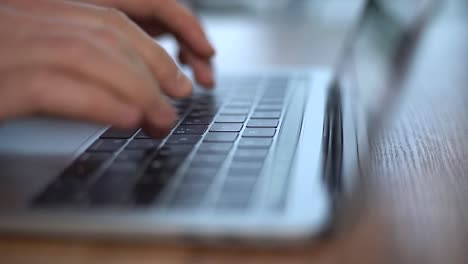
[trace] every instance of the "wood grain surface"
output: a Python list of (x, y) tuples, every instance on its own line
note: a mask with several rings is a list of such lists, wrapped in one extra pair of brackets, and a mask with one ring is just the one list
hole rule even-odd
[(313, 245), (287, 249), (217, 248), (183, 245), (125, 244), (114, 242), (89, 242), (53, 240), (10, 237), (0, 239), (0, 263), (100, 263), (122, 264), (128, 263), (208, 264), (222, 263), (284, 263), (288, 264), (315, 263), (468, 263), (468, 64), (468, 37), (466, 13), (456, 8), (448, 13), (448, 18), (439, 20), (432, 28), (424, 42), (413, 77), (409, 84), (403, 101), (394, 118), (386, 127), (381, 135), (373, 141), (369, 171), (364, 176), (360, 191), (368, 193), (356, 222), (342, 220), (337, 232), (317, 245)]

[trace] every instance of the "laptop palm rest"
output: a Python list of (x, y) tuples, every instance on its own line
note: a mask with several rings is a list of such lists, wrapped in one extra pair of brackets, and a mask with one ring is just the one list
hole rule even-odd
[(30, 119), (6, 123), (0, 127), (0, 169), (1, 167), (0, 176), (2, 184), (0, 186), (0, 210), (23, 208), (28, 205), (31, 197), (35, 195), (55, 177), (73, 160), (80, 149), (87, 142), (98, 132), (103, 129), (99, 126), (69, 121), (38, 118)]

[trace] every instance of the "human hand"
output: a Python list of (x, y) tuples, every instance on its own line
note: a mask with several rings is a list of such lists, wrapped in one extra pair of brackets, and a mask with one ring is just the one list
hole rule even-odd
[(168, 33), (174, 35), (179, 44), (179, 59), (182, 63), (187, 64), (193, 69), (195, 78), (198, 82), (206, 87), (211, 87), (214, 85), (213, 70), (211, 64), (211, 60), (215, 53), (214, 49), (208, 40), (200, 24), (195, 16), (186, 7), (174, 0), (75, 0), (119, 9), (131, 17), (136, 22), (149, 34), (153, 37)]
[(153, 136), (163, 136), (171, 128), (176, 117), (175, 111), (168, 102), (165, 95), (176, 97), (188, 96), (192, 89), (191, 82), (180, 70), (168, 54), (121, 12), (111, 9), (77, 3), (52, 0), (3, 0), (0, 4), (0, 93), (0, 121), (18, 117), (40, 114), (92, 121), (109, 124), (121, 128), (142, 126)]

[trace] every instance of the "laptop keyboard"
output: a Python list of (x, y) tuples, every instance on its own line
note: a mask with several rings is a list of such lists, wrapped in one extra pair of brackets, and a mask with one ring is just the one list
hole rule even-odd
[(275, 140), (280, 130), (290, 81), (286, 76), (262, 77), (251, 76), (221, 80), (218, 88), (212, 92), (207, 92), (200, 89), (189, 99), (173, 101), (173, 105), (177, 108), (179, 115), (178, 123), (167, 137), (161, 140), (153, 139), (146, 135), (142, 129), (121, 130), (109, 128), (55, 180), (34, 199), (34, 205), (41, 207), (68, 207), (135, 206), (170, 208), (208, 208), (247, 209), (253, 205), (258, 194), (263, 168)]

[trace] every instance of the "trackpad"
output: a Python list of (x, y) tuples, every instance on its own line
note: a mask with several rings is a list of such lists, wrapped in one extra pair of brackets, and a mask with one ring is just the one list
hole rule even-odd
[(46, 119), (36, 118), (6, 123), (0, 126), (0, 210), (16, 208), (24, 206), (29, 200), (43, 188), (69, 164), (80, 150), (87, 147), (104, 127), (90, 124), (50, 119)]

